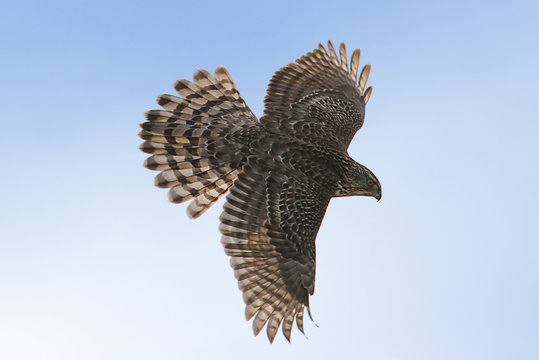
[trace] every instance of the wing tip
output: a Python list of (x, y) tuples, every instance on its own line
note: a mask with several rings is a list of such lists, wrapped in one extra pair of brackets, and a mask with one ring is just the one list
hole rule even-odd
[(371, 96), (373, 88), (374, 87), (370, 86), (365, 90), (365, 92), (363, 96), (365, 105), (367, 104)]
[(371, 70), (371, 64), (366, 64), (363, 68), (359, 77), (359, 79), (358, 86), (357, 86), (360, 93), (363, 93), (364, 90)]
[[(371, 69), (371, 63), (364, 66), (358, 79), (359, 64), (361, 52), (361, 48), (356, 48), (353, 52), (350, 59), (350, 66), (348, 69), (348, 61), (345, 44), (343, 41), (339, 47), (339, 57), (330, 39), (328, 41), (329, 57), (335, 64), (340, 66), (350, 75), (362, 95)], [(322, 44), (318, 44), (318, 49), (326, 54), (328, 54)]]

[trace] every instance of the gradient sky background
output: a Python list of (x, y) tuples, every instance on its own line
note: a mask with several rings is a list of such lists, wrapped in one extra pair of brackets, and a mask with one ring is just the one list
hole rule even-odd
[[(0, 7), (0, 98), (4, 163), (0, 184), (0, 359), (263, 359), (304, 357), (310, 359), (539, 359), (539, 119), (537, 115), (539, 88), (539, 6), (536, 1), (386, 1), (304, 1), (232, 2), (174, 1), (142, 2), (132, 1), (4, 2)], [(221, 63), (228, 68), (249, 106), (261, 116), (266, 86), (273, 72), (329, 39), (362, 49), (361, 65), (373, 63), (369, 84), (374, 86), (364, 126), (350, 146), (350, 155), (376, 172), (385, 192), (381, 202), (361, 197), (332, 200), (317, 239), (317, 286), (311, 305), (318, 328), (306, 320), (307, 339), (294, 328), (291, 346), (280, 333), (271, 347), (264, 334), (255, 338), (243, 316), (244, 305), (217, 230), (222, 201), (196, 222), (186, 218), (184, 205), (168, 204), (165, 191), (153, 186), (154, 173), (141, 167), (145, 156), (139, 149), (138, 127), (146, 110), (157, 108), (155, 97), (162, 93), (172, 93), (175, 78), (189, 78), (198, 67), (212, 70)]]

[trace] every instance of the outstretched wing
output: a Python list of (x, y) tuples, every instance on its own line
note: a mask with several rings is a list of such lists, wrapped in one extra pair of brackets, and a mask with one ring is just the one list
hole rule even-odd
[(315, 143), (319, 143), (341, 150), (347, 149), (354, 135), (362, 126), (365, 114), (365, 106), (372, 91), (372, 86), (364, 90), (370, 70), (370, 65), (365, 65), (357, 81), (360, 50), (356, 49), (352, 55), (349, 70), (347, 59), (346, 50), (343, 42), (340, 47), (340, 61), (331, 43), (328, 42), (329, 54), (321, 44), (318, 48), (276, 72), (270, 82), (265, 100), (265, 109), (264, 116), (261, 120), (269, 130), (282, 132)]
[(247, 321), (255, 316), (252, 327), (256, 336), (267, 323), (267, 335), (272, 342), (281, 323), (283, 333), (289, 342), (294, 317), (299, 328), (303, 333), (303, 318), (305, 306), (309, 312), (309, 295), (314, 293), (315, 263), (315, 238), (334, 190), (330, 180), (326, 182), (311, 178), (286, 166), (274, 158), (258, 158), (251, 155), (243, 171), (235, 182), (227, 198), (221, 220), (222, 243), (226, 252), (231, 258), (231, 263), (246, 305), (245, 313)]

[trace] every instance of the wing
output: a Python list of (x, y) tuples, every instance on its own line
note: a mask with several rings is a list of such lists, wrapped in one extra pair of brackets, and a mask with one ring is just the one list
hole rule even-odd
[(235, 182), (225, 204), (221, 220), (222, 243), (226, 252), (231, 258), (231, 263), (246, 305), (245, 314), (248, 321), (254, 316), (253, 327), (256, 336), (267, 323), (267, 336), (272, 342), (281, 323), (284, 336), (289, 342), (293, 322), (295, 317), (298, 328), (303, 332), (303, 314), (306, 306), (310, 317), (309, 304), (309, 295), (314, 293), (315, 263), (315, 238), (334, 190), (331, 185), (308, 177), (285, 166), (273, 158), (262, 159), (251, 156), (243, 171)]
[(340, 62), (330, 41), (328, 42), (329, 54), (321, 44), (318, 48), (278, 71), (271, 80), (267, 92), (264, 116), (261, 120), (268, 130), (282, 132), (312, 142), (316, 142), (342, 150), (347, 149), (354, 135), (362, 126), (365, 114), (365, 106), (372, 91), (372, 86), (364, 90), (370, 70), (370, 65), (366, 65), (356, 81), (360, 55), (360, 50), (356, 49), (353, 53), (349, 71), (344, 43), (340, 47)]

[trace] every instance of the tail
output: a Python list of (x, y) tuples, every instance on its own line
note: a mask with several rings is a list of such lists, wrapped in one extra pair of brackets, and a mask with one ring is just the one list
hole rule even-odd
[(246, 126), (257, 124), (258, 120), (242, 99), (228, 72), (222, 65), (215, 70), (215, 77), (204, 70), (197, 70), (194, 75), (194, 83), (184, 80), (177, 80), (174, 86), (181, 96), (164, 95), (158, 96), (157, 101), (165, 110), (150, 110), (145, 115), (147, 121), (141, 124), (143, 130), (138, 134), (144, 141), (139, 148), (150, 155), (143, 164), (148, 169), (162, 171), (155, 177), (155, 185), (162, 188), (169, 188), (169, 200), (174, 203), (181, 203), (192, 199), (187, 209), (188, 217), (197, 218), (213, 205), (218, 199), (226, 193), (236, 179), (247, 156), (242, 149), (245, 145), (232, 141), (227, 135)]

